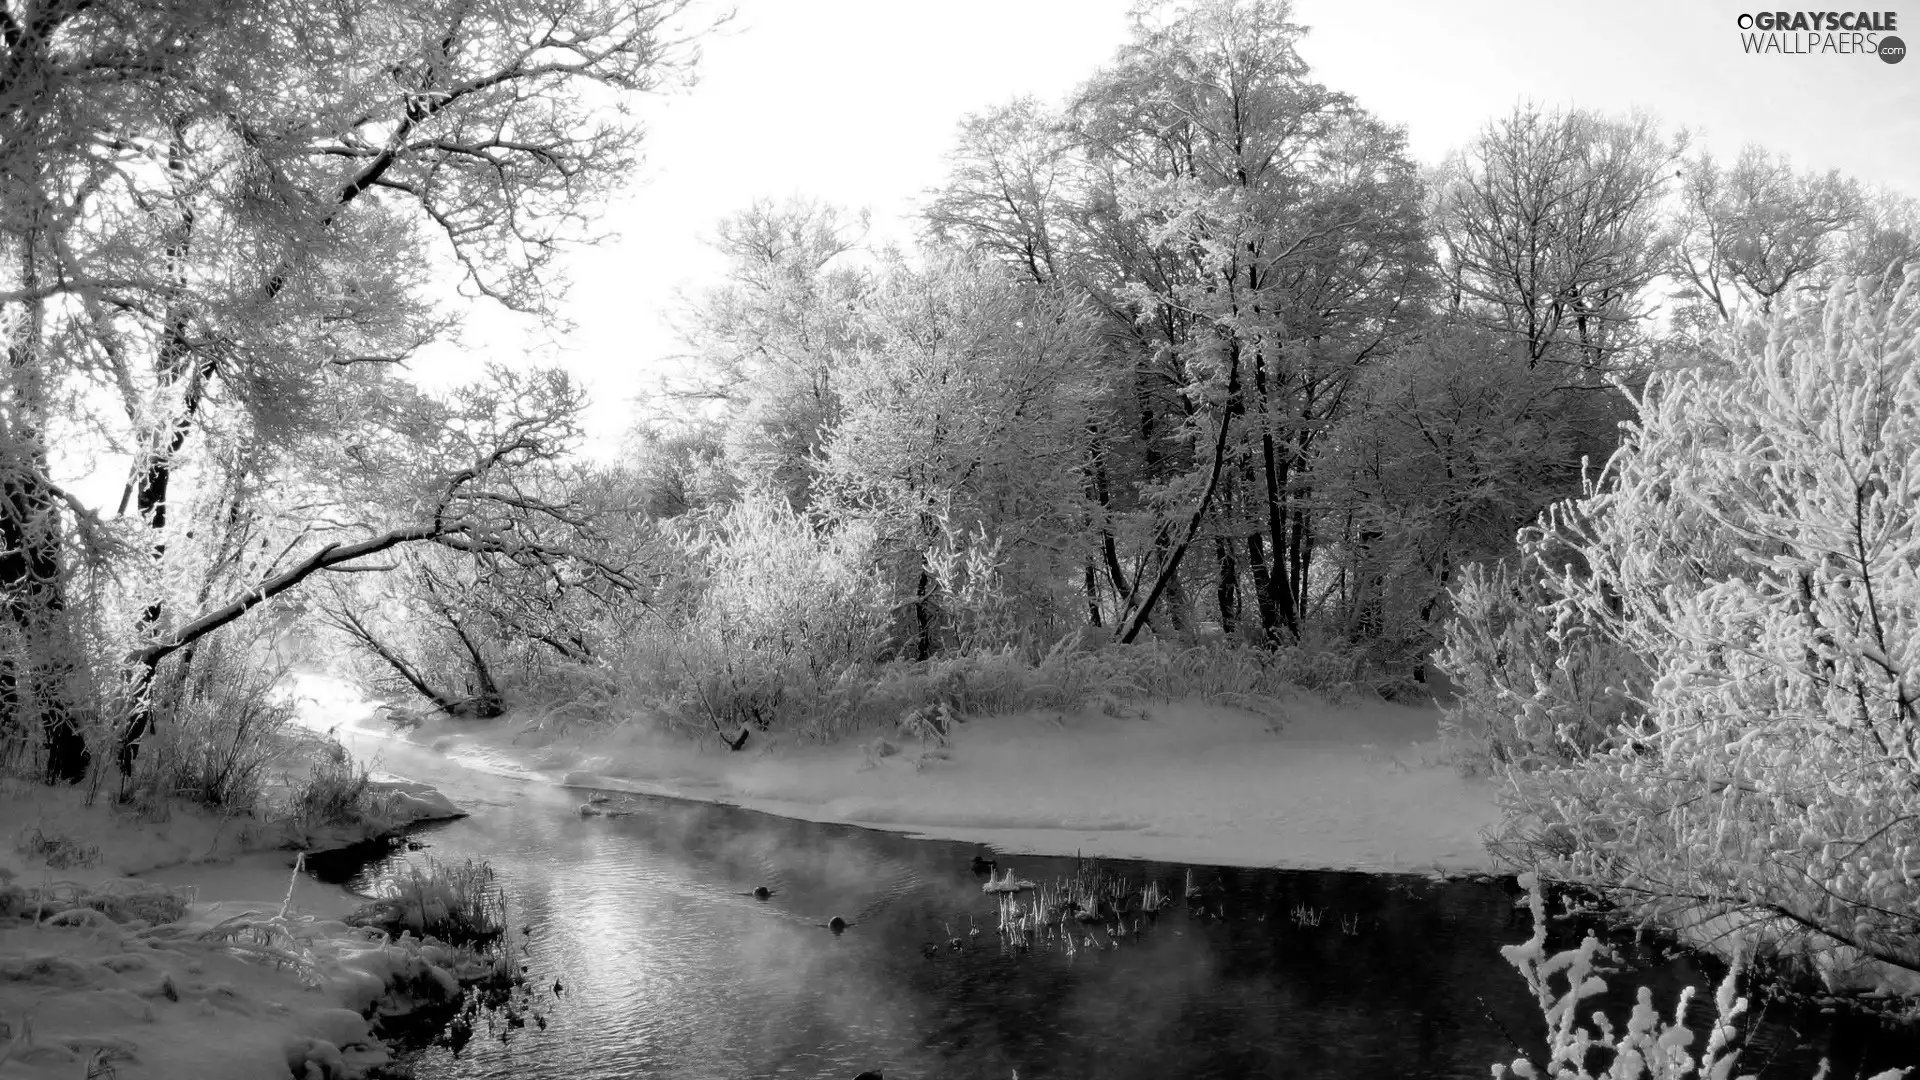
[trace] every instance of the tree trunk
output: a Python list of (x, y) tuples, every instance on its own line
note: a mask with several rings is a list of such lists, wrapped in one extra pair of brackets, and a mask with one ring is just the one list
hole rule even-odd
[(1164, 599), (1161, 608), (1166, 617), (1171, 632), (1176, 635), (1185, 635), (1193, 629), (1194, 606), (1185, 587), (1184, 578), (1180, 575), (1181, 559), (1169, 553), (1162, 558), (1174, 560), (1174, 567), (1167, 580)]
[[(13, 401), (0, 404), (4, 427), (0, 434), (0, 543), (0, 605), (14, 640), (10, 655), (0, 656), (0, 731), (13, 731), (23, 741), (37, 722), (44, 756), (43, 776), (47, 783), (82, 781), (92, 761), (81, 726), (81, 713), (70, 692), (75, 659), (68, 635), (61, 525), (57, 498), (47, 482), (45, 388), (43, 383), (44, 301), (31, 297), (23, 302), (23, 321), (9, 346), (7, 370)], [(31, 294), (39, 285), (35, 227), (29, 226), (19, 238), (21, 291)]]
[(378, 639), (368, 627), (350, 610), (340, 608), (325, 611), (327, 619), (379, 659), (419, 694), (441, 710), (452, 714), (461, 703), (451, 695), (441, 691), (431, 685), (423, 674), (394, 649)]
[(1246, 535), (1246, 543), (1251, 577), (1263, 642), (1271, 643), (1277, 641), (1277, 613), (1271, 589), (1269, 565), (1265, 547), (1265, 535), (1257, 530)]
[(42, 480), (45, 449), (35, 446), (24, 461), (7, 461), (0, 469), (0, 594), (5, 596), (6, 623), (14, 640), (8, 656), (0, 657), (0, 729), (15, 732), (23, 739), (37, 722), (44, 757), (43, 776), (47, 783), (83, 781), (92, 760), (81, 725), (81, 710), (72, 698), (70, 685), (75, 668), (69, 635), (59, 534), (60, 523), (55, 501)]
[(933, 650), (933, 637), (931, 607), (932, 578), (923, 556), (919, 568), (915, 594), (914, 609), (917, 623), (915, 641), (916, 660), (923, 662), (931, 658)]
[(1352, 567), (1352, 591), (1349, 639), (1356, 644), (1377, 640), (1383, 631), (1385, 622), (1385, 578), (1375, 562), (1375, 545), (1385, 537), (1376, 529), (1361, 529), (1353, 541), (1355, 557), (1349, 560)]
[(1232, 547), (1228, 538), (1217, 536), (1215, 540), (1216, 556), (1218, 568), (1217, 599), (1222, 632), (1229, 636), (1237, 634), (1240, 612), (1240, 595), (1238, 570)]
[(474, 693), (443, 708), (451, 715), (469, 718), (493, 718), (505, 713), (504, 696), (498, 686), (483, 651), (468, 631), (460, 614), (445, 597), (430, 571), (423, 569), (419, 572), (437, 612), (449, 627), (468, 655), (472, 677), (469, 684)]
[[(1270, 642), (1276, 644), (1281, 633), (1296, 637), (1299, 630), (1299, 613), (1285, 555), (1288, 550), (1288, 521), (1287, 490), (1292, 456), (1278, 451), (1272, 428), (1273, 407), (1265, 354), (1263, 349), (1254, 355), (1254, 383), (1261, 419), (1261, 458), (1268, 533), (1274, 557), (1267, 577), (1262, 620)], [(1265, 616), (1269, 608), (1272, 613), (1270, 622)]]
[(1112, 529), (1109, 488), (1105, 466), (1105, 444), (1096, 438), (1092, 467), (1092, 475), (1096, 499), (1101, 509), (1101, 550), (1106, 571), (1117, 596), (1124, 599), (1132, 595), (1133, 587), (1128, 581), (1117, 554), (1117, 545)]
[(1309, 493), (1301, 491), (1291, 509), (1287, 547), (1286, 593), (1291, 613), (1290, 631), (1297, 636), (1309, 597), (1309, 574), (1314, 547), (1309, 514), (1304, 505)]

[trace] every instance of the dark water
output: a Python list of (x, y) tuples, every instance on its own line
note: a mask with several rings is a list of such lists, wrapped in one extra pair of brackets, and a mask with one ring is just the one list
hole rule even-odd
[[(411, 1062), (418, 1077), (687, 1078), (773, 1077), (842, 1078), (873, 1068), (892, 1080), (1020, 1076), (1021, 1080), (1282, 1077), (1487, 1077), (1490, 1063), (1514, 1059), (1517, 1041), (1536, 1057), (1545, 1030), (1536, 1003), (1496, 946), (1525, 939), (1530, 923), (1501, 885), (1372, 875), (1194, 868), (1219, 910), (1201, 915), (1182, 902), (1112, 948), (1010, 950), (996, 934), (997, 907), (969, 866), (974, 847), (778, 818), (727, 807), (642, 798), (633, 817), (580, 818), (567, 802), (542, 796), (483, 809), (477, 817), (416, 835), (429, 849), (330, 870), (364, 891), (403, 859), (486, 857), (500, 874), (514, 926), (533, 924), (524, 957), (547, 1029), (508, 1029), (505, 1042), (482, 1030), (457, 1059), (443, 1046), (418, 1051)], [(1833, 1056), (1836, 1079), (1920, 1058), (1920, 1043), (1861, 1022), (1841, 1029), (1773, 1009), (1741, 1069), (1767, 1076), (1810, 1078), (1821, 1055)], [(1684, 982), (1699, 985), (1698, 1020), (1719, 972), (1639, 953), (1642, 970), (1614, 977), (1609, 1012), (1620, 1022), (1636, 985), (1651, 985), (1666, 1015)], [(1187, 866), (1102, 862), (1138, 886), (1150, 877), (1180, 896)], [(1015, 856), (1003, 859), (1035, 882), (1075, 873), (1075, 860)], [(824, 926), (836, 914), (853, 924), (839, 935)], [(774, 890), (766, 902), (748, 895), (757, 884)]]

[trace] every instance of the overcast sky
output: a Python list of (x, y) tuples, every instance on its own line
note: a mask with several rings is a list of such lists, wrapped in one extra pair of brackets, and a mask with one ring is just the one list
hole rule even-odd
[[(738, 0), (738, 20), (721, 36), (707, 41), (698, 86), (648, 105), (647, 163), (633, 186), (606, 211), (615, 239), (571, 258), (570, 334), (552, 342), (497, 314), (476, 311), (464, 349), (440, 348), (414, 366), (429, 385), (460, 377), (480, 355), (504, 359), (545, 351), (582, 376), (595, 396), (589, 426), (600, 447), (612, 446), (633, 416), (631, 401), (680, 347), (667, 322), (678, 290), (697, 291), (715, 281), (721, 264), (702, 243), (718, 219), (761, 196), (807, 195), (874, 211), (876, 236), (906, 238), (924, 190), (938, 183), (960, 118), (1024, 94), (1055, 102), (1110, 58), (1126, 37), (1130, 0), (969, 0), (968, 4), (864, 0)], [(1751, 4), (1676, 0), (1547, 5), (1516, 0), (1297, 0), (1296, 17), (1312, 29), (1301, 49), (1319, 80), (1349, 93), (1387, 122), (1406, 125), (1415, 157), (1435, 162), (1521, 99), (1615, 111), (1649, 108), (1667, 125), (1690, 127), (1716, 152), (1731, 153), (1748, 141), (1789, 153), (1806, 166), (1832, 168), (1920, 196), (1920, 58), (1890, 66), (1870, 56), (1745, 55), (1735, 21)], [(1920, 44), (1920, 6), (1899, 14), (1904, 39)]]

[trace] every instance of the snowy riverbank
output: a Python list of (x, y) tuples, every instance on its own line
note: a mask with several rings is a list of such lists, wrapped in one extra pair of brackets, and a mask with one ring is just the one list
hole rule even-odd
[[(1227, 708), (1149, 703), (1122, 717), (1094, 713), (981, 718), (959, 725), (945, 750), (875, 735), (821, 747), (763, 738), (739, 754), (632, 726), (562, 740), (527, 733), (513, 722), (433, 721), (407, 735), (411, 759), (431, 750), (455, 763), (536, 780), (730, 803), (789, 816), (989, 844), (1003, 852), (1129, 857), (1234, 865), (1414, 872), (1490, 869), (1478, 833), (1496, 819), (1492, 787), (1462, 779), (1440, 760), (1433, 710), (1381, 704), (1336, 707), (1301, 701), (1285, 726)], [(288, 842), (333, 847), (400, 821), (324, 835), (245, 817), (221, 817), (180, 807), (163, 821), (138, 819), (73, 790), (12, 781), (0, 793), (7, 843), (0, 852), (0, 1024), (0, 1080), (34, 1080), (83, 1074), (89, 1061), (110, 1061), (120, 1078), (350, 1076), (386, 1057), (361, 1014), (406, 1007), (391, 988), (445, 983), (446, 971), (419, 945), (384, 946), (338, 920), (354, 905), (346, 892), (300, 879), (270, 952), (246, 949), (205, 932), (228, 918), (279, 919), (289, 880)], [(298, 688), (305, 725), (338, 731), (357, 750), (398, 744), (366, 700), (341, 681), (307, 676)], [(430, 787), (392, 780), (389, 801), (401, 818), (430, 818), (458, 812)], [(138, 894), (186, 913), (170, 926), (143, 902), (115, 907), (98, 898)], [(59, 919), (38, 905), (23, 919), (30, 896), (61, 898)]]
[[(1283, 726), (1241, 711), (1209, 705), (1146, 703), (1122, 718), (1088, 713), (984, 717), (959, 725), (944, 756), (927, 755), (928, 746), (888, 736), (896, 752), (882, 756), (877, 733), (831, 745), (784, 743), (759, 735), (740, 753), (678, 739), (635, 725), (561, 739), (524, 731), (512, 721), (431, 720), (405, 737), (473, 767), (559, 783), (728, 803), (813, 821), (842, 823), (991, 845), (1003, 851), (1289, 868), (1413, 872), (1493, 869), (1479, 834), (1498, 817), (1491, 783), (1462, 779), (1444, 760), (1437, 739), (1438, 710), (1380, 703), (1333, 706), (1303, 698)], [(336, 680), (308, 676), (299, 689), (310, 725), (353, 729), (367, 738), (385, 734), (365, 700)]]
[(420, 993), (456, 994), (452, 955), (411, 941), (392, 945), (338, 920), (358, 903), (343, 890), (292, 876), (289, 842), (317, 850), (361, 840), (419, 821), (459, 815), (459, 811), (429, 787), (398, 781), (381, 784), (383, 815), (355, 826), (310, 831), (290, 822), (211, 814), (183, 804), (143, 817), (115, 808), (104, 795), (88, 807), (83, 790), (13, 781), (0, 788), (0, 1080), (35, 1080), (111, 1074), (125, 1080), (308, 1078), (319, 1080), (356, 1076), (389, 1058), (365, 1016), (408, 1011)]

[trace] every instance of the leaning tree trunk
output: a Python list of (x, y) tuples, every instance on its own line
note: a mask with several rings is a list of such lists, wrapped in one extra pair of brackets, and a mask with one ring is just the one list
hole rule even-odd
[[(1194, 507), (1183, 536), (1169, 550), (1150, 589), (1130, 615), (1123, 619), (1118, 639), (1121, 644), (1130, 644), (1146, 624), (1157, 602), (1177, 580), (1180, 563), (1199, 531), (1212, 505), (1227, 454), (1233, 409), (1222, 408), (1206, 485)], [(1231, 404), (1240, 389), (1238, 347), (1229, 344), (1227, 400)], [(1164, 529), (1160, 536), (1169, 538)]]
[(471, 676), (469, 687), (473, 692), (465, 698), (443, 707), (450, 715), (472, 719), (490, 719), (504, 714), (506, 710), (505, 699), (480, 644), (467, 629), (466, 620), (447, 598), (431, 572), (422, 568), (421, 577), (436, 610), (467, 654)]
[(357, 614), (343, 606), (324, 610), (323, 616), (344, 633), (360, 648), (380, 661), (436, 708), (452, 716), (471, 719), (489, 719), (504, 714), (504, 701), (474, 643), (453, 623), (453, 629), (479, 666), (479, 678), (483, 687), (478, 695), (463, 698), (434, 686), (425, 674), (394, 647), (381, 639)]

